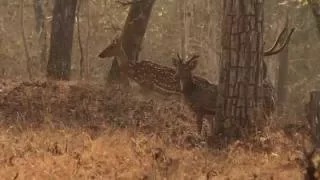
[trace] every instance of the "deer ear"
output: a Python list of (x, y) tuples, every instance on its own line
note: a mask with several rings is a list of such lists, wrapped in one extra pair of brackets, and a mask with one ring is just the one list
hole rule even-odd
[(191, 60), (187, 63), (190, 70), (191, 70), (195, 69), (198, 63), (197, 59), (193, 59)]

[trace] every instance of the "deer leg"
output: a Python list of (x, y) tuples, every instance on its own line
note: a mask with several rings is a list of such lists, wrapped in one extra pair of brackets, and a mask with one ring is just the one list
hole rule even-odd
[(197, 125), (199, 135), (201, 135), (203, 122), (203, 114), (202, 113), (198, 111), (197, 113), (196, 111), (196, 115)]
[(128, 63), (122, 63), (120, 66), (120, 77), (121, 83), (123, 83), (125, 87), (128, 87), (129, 85), (128, 73), (129, 67)]

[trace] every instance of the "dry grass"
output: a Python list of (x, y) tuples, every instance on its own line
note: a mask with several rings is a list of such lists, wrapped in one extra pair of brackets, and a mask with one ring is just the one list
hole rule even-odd
[[(112, 130), (107, 127), (97, 139), (92, 139), (89, 133), (80, 129), (74, 129), (66, 128), (60, 129), (56, 129), (44, 128), (40, 130), (26, 129), (20, 133), (13, 133), (14, 129), (2, 129), (0, 135), (1, 139), (0, 143), (1, 151), (1, 165), (0, 176), (6, 179), (12, 179), (18, 174), (18, 179), (130, 179), (138, 179), (157, 177), (157, 179), (161, 179), (167, 176), (173, 179), (205, 179), (210, 173), (213, 179), (254, 179), (255, 176), (261, 179), (301, 179), (301, 173), (297, 164), (289, 158), (295, 153), (280, 148), (277, 152), (270, 153), (256, 152), (247, 148), (239, 146), (232, 146), (224, 152), (212, 152), (205, 148), (198, 148), (188, 149), (165, 143), (157, 136), (153, 134), (147, 135), (126, 130)], [(156, 153), (160, 154), (161, 158), (155, 156)], [(159, 153), (160, 149), (164, 151), (164, 154)]]
[[(1, 86), (0, 100), (0, 114), (2, 121), (0, 132), (0, 161), (1, 165), (0, 174), (1, 179), (167, 179), (292, 179), (302, 179), (302, 171), (295, 160), (299, 155), (297, 148), (299, 135), (294, 137), (297, 141), (290, 140), (282, 130), (268, 131), (251, 142), (235, 142), (222, 151), (214, 150), (205, 147), (195, 133), (196, 129), (192, 114), (177, 100), (163, 100), (163, 97), (145, 97), (136, 92), (129, 95), (118, 90), (103, 90), (96, 86), (78, 83), (36, 83), (26, 84), (8, 82)], [(73, 112), (66, 111), (73, 108)]]

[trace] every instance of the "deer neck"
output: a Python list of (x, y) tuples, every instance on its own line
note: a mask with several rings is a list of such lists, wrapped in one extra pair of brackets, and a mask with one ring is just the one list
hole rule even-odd
[(122, 44), (122, 42), (119, 46), (119, 54), (118, 52), (119, 56), (119, 57), (121, 64), (128, 64), (129, 63), (129, 59), (126, 52), (123, 47)]
[(180, 85), (183, 93), (185, 95), (193, 94), (192, 93), (194, 90), (196, 86), (194, 82), (193, 83), (193, 79), (191, 76), (190, 79), (187, 81), (183, 83), (180, 81)]

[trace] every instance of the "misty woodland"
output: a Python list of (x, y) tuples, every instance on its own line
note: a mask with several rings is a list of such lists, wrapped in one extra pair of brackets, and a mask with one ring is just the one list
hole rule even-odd
[(0, 179), (45, 179), (178, 180), (320, 180), (320, 63), (319, 59), (320, 37), (320, 0), (0, 0)]

